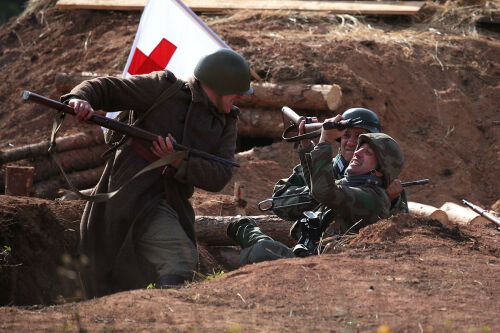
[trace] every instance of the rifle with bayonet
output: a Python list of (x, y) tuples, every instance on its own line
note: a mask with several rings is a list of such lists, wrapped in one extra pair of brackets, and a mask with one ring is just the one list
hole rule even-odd
[[(266, 199), (258, 203), (259, 210), (263, 212), (268, 211), (274, 209), (278, 209), (310, 204), (313, 199), (309, 191), (306, 191), (301, 193), (278, 196)], [(286, 205), (275, 206), (275, 201), (287, 199), (294, 197), (304, 197), (305, 201), (300, 202)], [(419, 180), (401, 183), (401, 187), (406, 187), (418, 185), (423, 185), (429, 183), (429, 179), (423, 179)]]
[(492, 222), (496, 224), (498, 230), (499, 229), (500, 231), (500, 219), (492, 214), (490, 213), (486, 210), (478, 206), (471, 203), (464, 199), (462, 199), (462, 203), (470, 208), (479, 214)]
[[(358, 125), (362, 122), (361, 118), (348, 119), (337, 122), (312, 122), (312, 118), (298, 115), (295, 111), (288, 107), (285, 106), (281, 108), (284, 127), (284, 131), (282, 135), (282, 139), (288, 142), (297, 142), (301, 140), (319, 137), (322, 129), (331, 129), (336, 128), (341, 130)], [(306, 121), (304, 130), (305, 134), (301, 135), (289, 136), (289, 133), (296, 132), (298, 133), (299, 125), (303, 119)]]
[[(95, 114), (87, 121), (126, 135), (135, 138), (153, 142), (158, 140), (158, 135), (142, 129), (135, 127), (126, 124), (106, 117), (98, 114)], [(74, 109), (70, 106), (48, 98), (29, 91), (24, 91), (22, 97), (24, 101), (30, 101), (50, 107), (64, 114), (66, 113), (74, 115), (76, 114)], [(192, 155), (216, 161), (227, 165), (239, 167), (240, 165), (236, 162), (219, 157), (212, 154), (185, 146), (177, 143), (173, 143), (173, 149), (180, 151), (187, 151)]]

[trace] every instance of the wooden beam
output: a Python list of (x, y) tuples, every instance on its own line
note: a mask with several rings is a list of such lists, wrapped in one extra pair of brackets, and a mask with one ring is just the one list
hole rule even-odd
[[(424, 5), (424, 1), (385, 1), (381, 2), (371, 1), (314, 1), (292, 0), (184, 0), (184, 3), (194, 11), (201, 12), (208, 12), (230, 10), (275, 10), (310, 11), (321, 11), (333, 13), (344, 14), (383, 15), (412, 15), (417, 13)], [(108, 10), (142, 10), (146, 4), (147, 0), (59, 0), (56, 5), (58, 9), (62, 10), (85, 9)]]

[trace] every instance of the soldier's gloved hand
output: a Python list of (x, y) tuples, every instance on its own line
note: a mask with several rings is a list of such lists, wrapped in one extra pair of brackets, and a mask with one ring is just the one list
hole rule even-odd
[(398, 197), (402, 191), (403, 189), (401, 183), (402, 182), (398, 179), (395, 179), (386, 189), (386, 193), (391, 201)]
[[(158, 136), (158, 141), (154, 141), (151, 150), (157, 157), (162, 158), (167, 156), (173, 153), (174, 151), (173, 144), (177, 141), (172, 137), (170, 133), (167, 135), (169, 136), (164, 138), (160, 136)], [(179, 168), (182, 162), (181, 158), (171, 163), (170, 165), (176, 168)]]
[(94, 114), (95, 113), (89, 102), (79, 99), (70, 99), (68, 103), (68, 105), (74, 108), (75, 112), (75, 117), (80, 121), (82, 121), (89, 120)]
[[(323, 142), (327, 142), (331, 143), (342, 136), (345, 131), (345, 129), (343, 130), (339, 130), (336, 128), (326, 130), (326, 129), (322, 128), (321, 134), (320, 138), (319, 143)], [(339, 114), (333, 118), (325, 119), (325, 122), (338, 122), (342, 120), (343, 120), (343, 116)]]

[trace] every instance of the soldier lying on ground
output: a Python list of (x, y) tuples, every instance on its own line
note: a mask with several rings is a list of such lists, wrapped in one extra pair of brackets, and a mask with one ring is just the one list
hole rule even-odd
[[(359, 135), (365, 133), (379, 133), (381, 128), (380, 122), (378, 117), (373, 111), (362, 108), (351, 108), (343, 113), (341, 119), (354, 119), (360, 117), (361, 123), (355, 127), (348, 128), (340, 138), (334, 141), (340, 142), (338, 153), (333, 160), (333, 175), (334, 179), (340, 179), (344, 177), (344, 173), (354, 153)], [(286, 220), (294, 221), (302, 217), (304, 211), (313, 210), (319, 203), (308, 196), (293, 196), (276, 200), (277, 204), (273, 210), (276, 215)], [(276, 184), (273, 191), (273, 198), (290, 195), (310, 192), (305, 180), (301, 164), (294, 167), (292, 175), (287, 178), (279, 180)], [(387, 187), (386, 191), (391, 201), (391, 215), (395, 215), (399, 213), (408, 213), (407, 199), (405, 191), (401, 187), (400, 179), (396, 179)], [(302, 140), (299, 149), (302, 152), (310, 152), (314, 147), (313, 141), (308, 140)], [(297, 203), (311, 201), (307, 204), (296, 205)], [(289, 206), (287, 207), (279, 208), (279, 206)], [(311, 121), (317, 121), (314, 117)]]
[(175, 140), (189, 147), (213, 154), (228, 160), (234, 160), (237, 132), (236, 122), (239, 111), (233, 107), (233, 102), (243, 94), (251, 93), (249, 67), (244, 57), (231, 50), (221, 49), (201, 59), (195, 69), (193, 78), (186, 82), (179, 80), (169, 71), (159, 71), (127, 78), (104, 77), (83, 82), (61, 99), (75, 109), (79, 120), (89, 119), (97, 108), (105, 111), (134, 110), (143, 121), (138, 127), (162, 135), (152, 146), (149, 142), (130, 138), (116, 149), (108, 160), (102, 176), (92, 193), (103, 193), (115, 191), (151, 162), (170, 155), (174, 160), (166, 168), (152, 170), (137, 177), (112, 199), (102, 203), (87, 202), (82, 218), (80, 229), (82, 254), (88, 258), (88, 264), (82, 272), (82, 279), (87, 297), (100, 296), (118, 291), (145, 287), (155, 281), (157, 287), (176, 285), (192, 278), (193, 271), (197, 268), (198, 257), (194, 229), (194, 211), (189, 201), (195, 186), (208, 191), (220, 191), (232, 177), (231, 166), (191, 155), (179, 158), (173, 147)]
[[(296, 222), (292, 228), (291, 234), (298, 242), (293, 251), (283, 244), (262, 233), (252, 218), (244, 218), (230, 224), (227, 230), (228, 236), (239, 244), (243, 249), (240, 255), (240, 261), (242, 265), (250, 263), (276, 259), (284, 257), (304, 256), (320, 252), (320, 237), (327, 238), (349, 232), (357, 232), (360, 228), (390, 216), (391, 203), (385, 189), (400, 174), (404, 161), (403, 154), (395, 140), (383, 133), (360, 134), (357, 147), (346, 170), (345, 177), (339, 180), (334, 179), (335, 168), (331, 162), (333, 151), (331, 143), (344, 133), (335, 129), (323, 130), (319, 142), (309, 153), (299, 150), (300, 159), (305, 179), (313, 197), (320, 205), (313, 211), (307, 212), (305, 218)], [(339, 121), (342, 117), (339, 115), (330, 121)]]

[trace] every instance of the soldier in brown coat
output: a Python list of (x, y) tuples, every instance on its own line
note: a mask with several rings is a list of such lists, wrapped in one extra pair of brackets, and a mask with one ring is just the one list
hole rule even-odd
[[(157, 287), (176, 285), (190, 279), (197, 266), (198, 259), (194, 229), (194, 212), (189, 200), (195, 187), (210, 191), (220, 191), (228, 182), (232, 175), (231, 166), (189, 154), (185, 159), (175, 161), (163, 170), (156, 169), (141, 175), (128, 184), (114, 197), (103, 203), (87, 203), (81, 221), (81, 251), (88, 263), (82, 273), (82, 279), (87, 297), (99, 296), (122, 290), (146, 287), (150, 283), (156, 283)], [(148, 110), (147, 116), (139, 127), (160, 135), (158, 142), (152, 143), (130, 138), (116, 149), (108, 161), (100, 180), (94, 189), (94, 193), (114, 192), (139, 171), (153, 161), (173, 153), (172, 141), (230, 160), (234, 160), (237, 131), (236, 123), (239, 111), (232, 103), (243, 94), (251, 94), (249, 67), (244, 58), (234, 51), (223, 49), (201, 59), (194, 72), (194, 78), (182, 84), (175, 94), (149, 110), (162, 93), (178, 81), (172, 72), (161, 71), (124, 78), (104, 77), (83, 82), (60, 99), (74, 107), (79, 120), (89, 119), (96, 108), (107, 112), (132, 109), (139, 116)]]

